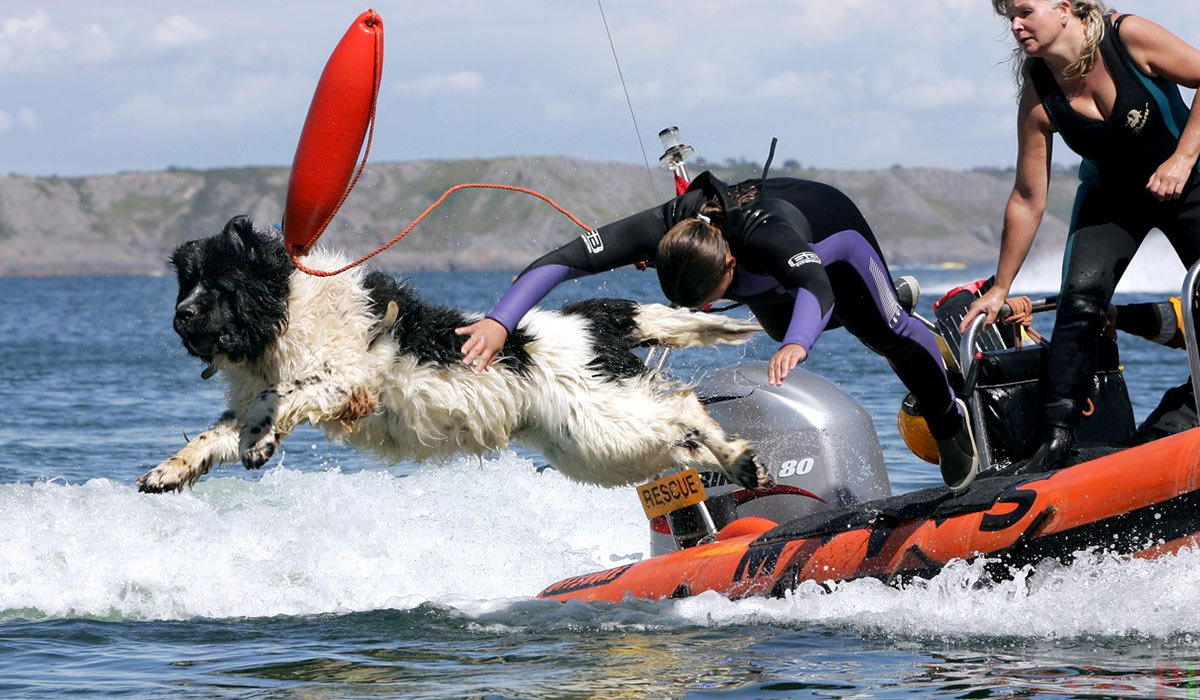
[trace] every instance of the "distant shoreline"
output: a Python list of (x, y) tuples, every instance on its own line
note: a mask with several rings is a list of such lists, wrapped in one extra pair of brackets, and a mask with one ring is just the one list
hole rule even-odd
[[(264, 229), (280, 219), (289, 170), (278, 166), (203, 170), (181, 169), (84, 177), (0, 176), (0, 276), (159, 275), (167, 273), (166, 258), (178, 243), (217, 232), (232, 215), (247, 214)], [(554, 157), (380, 163), (370, 165), (324, 239), (352, 254), (364, 254), (395, 235), (449, 186), (477, 180), (519, 185), (543, 192), (593, 226), (612, 221), (658, 203), (648, 192), (644, 165)], [(1003, 206), (1013, 183), (1010, 169), (947, 170), (894, 167), (884, 170), (809, 170), (793, 163), (773, 168), (772, 175), (816, 179), (843, 189), (862, 208), (891, 264), (995, 264)], [(530, 197), (500, 192), (459, 192), (404, 240), (372, 261), (379, 268), (399, 272), (430, 270), (520, 270), (537, 257), (577, 235), (577, 228), (550, 208)], [(1041, 248), (1061, 250), (1076, 182), (1073, 171), (1055, 170), (1048, 212), (1037, 242)], [(756, 162), (732, 162), (712, 168), (717, 175), (732, 182), (757, 176), (761, 168)], [(671, 190), (668, 172), (662, 171), (655, 188), (663, 200)]]

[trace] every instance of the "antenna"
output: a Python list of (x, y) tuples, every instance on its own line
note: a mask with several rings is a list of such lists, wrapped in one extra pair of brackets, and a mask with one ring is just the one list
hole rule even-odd
[(656, 200), (654, 182), (650, 165), (633, 106), (626, 84), (612, 37), (601, 0), (597, 0), (598, 5), (619, 77), (629, 110), (637, 138), (644, 160), (652, 197)]

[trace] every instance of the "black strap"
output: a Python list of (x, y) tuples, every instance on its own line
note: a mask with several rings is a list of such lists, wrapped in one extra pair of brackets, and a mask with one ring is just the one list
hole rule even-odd
[(777, 138), (773, 137), (770, 145), (768, 157), (764, 165), (760, 180), (765, 180), (774, 157), (777, 143)]

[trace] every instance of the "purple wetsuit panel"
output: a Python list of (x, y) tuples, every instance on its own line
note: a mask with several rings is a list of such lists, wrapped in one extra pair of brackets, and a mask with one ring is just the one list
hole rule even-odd
[(814, 294), (806, 289), (799, 288), (794, 290), (789, 290), (795, 297), (795, 303), (790, 323), (781, 344), (797, 344), (803, 346), (806, 351), (810, 350), (827, 325), (832, 314), (833, 306), (822, 315), (819, 301)]
[[(785, 290), (795, 298), (792, 316), (781, 344), (799, 344), (809, 351), (824, 330), (832, 314), (832, 306), (822, 315), (819, 301), (813, 293), (803, 288)], [(743, 299), (772, 291), (785, 292), (773, 276), (753, 273), (739, 266), (731, 290), (731, 298)]]
[(855, 230), (837, 232), (813, 246), (826, 266), (832, 262), (845, 262), (852, 265), (866, 284), (878, 311), (896, 334), (918, 343), (932, 355), (940, 358), (940, 351), (933, 336), (926, 327), (903, 310), (896, 295), (892, 281), (874, 248)]
[[(928, 386), (920, 386), (922, 394), (929, 392), (953, 398), (953, 393), (945, 376), (937, 342), (932, 332), (919, 321), (903, 310), (895, 293), (893, 283), (877, 252), (859, 232), (852, 230), (837, 232), (812, 246), (827, 267), (832, 263), (843, 262), (851, 265), (870, 293), (877, 312), (893, 334), (918, 345), (939, 370), (942, 387), (932, 391)], [(942, 416), (926, 415), (932, 431), (939, 438), (953, 433), (958, 427), (958, 413), (955, 405), (951, 401)], [(933, 380), (931, 373), (925, 382)], [(846, 314), (849, 310), (842, 310), (838, 313)]]
[(547, 295), (555, 286), (564, 281), (588, 275), (592, 273), (563, 265), (552, 264), (533, 268), (517, 278), (487, 316), (501, 324), (511, 333), (524, 315)]

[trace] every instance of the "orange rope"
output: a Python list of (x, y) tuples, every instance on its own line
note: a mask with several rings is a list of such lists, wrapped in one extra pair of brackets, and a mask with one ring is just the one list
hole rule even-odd
[[(1032, 325), (1033, 307), (1032, 300), (1026, 296), (1006, 298), (1005, 303), (1009, 305), (1011, 312), (1004, 322), (1021, 326), (1025, 334), (1034, 342), (1040, 344), (1045, 344), (1044, 338)], [(1017, 334), (1017, 346), (1021, 346), (1021, 333)]]
[(323, 277), (334, 276), (359, 265), (397, 243), (409, 233), (428, 215), (439, 206), (454, 192), (465, 189), (494, 189), (524, 193), (540, 199), (548, 204), (584, 230), (590, 231), (594, 228), (587, 225), (570, 212), (545, 195), (530, 189), (517, 186), (491, 183), (463, 183), (449, 188), (432, 204), (423, 211), (411, 224), (395, 237), (357, 260), (334, 271), (323, 271), (310, 268), (299, 262), (295, 253), (291, 253), (292, 259), (298, 269), (310, 275)]

